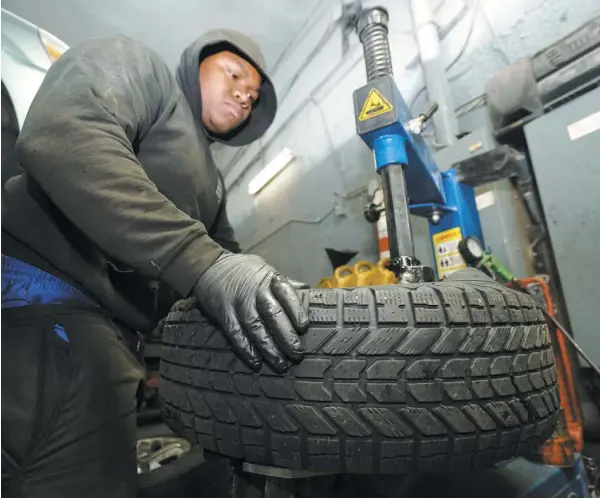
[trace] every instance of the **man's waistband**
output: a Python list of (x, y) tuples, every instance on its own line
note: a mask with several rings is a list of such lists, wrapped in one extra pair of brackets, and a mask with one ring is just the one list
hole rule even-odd
[(61, 279), (34, 266), (13, 257), (2, 255), (1, 272), (2, 270), (1, 309), (34, 305), (63, 304), (77, 304), (91, 306), (96, 306), (96, 303), (77, 288)]

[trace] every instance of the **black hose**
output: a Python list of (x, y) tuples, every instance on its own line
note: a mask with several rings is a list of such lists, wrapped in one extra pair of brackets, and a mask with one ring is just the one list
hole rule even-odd
[(596, 373), (598, 375), (600, 375), (600, 367), (594, 363), (591, 359), (575, 341), (572, 336), (570, 332), (565, 329), (556, 319), (556, 318), (549, 314), (545, 309), (541, 308), (543, 313), (547, 319), (551, 321), (558, 330), (560, 330), (580, 356), (583, 358)]

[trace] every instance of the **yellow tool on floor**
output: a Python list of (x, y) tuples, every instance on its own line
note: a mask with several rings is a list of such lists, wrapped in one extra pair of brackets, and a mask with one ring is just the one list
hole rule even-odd
[(390, 259), (381, 259), (377, 264), (364, 260), (358, 262), (352, 266), (344, 265), (336, 268), (333, 275), (322, 279), (317, 286), (319, 288), (342, 288), (366, 286), (389, 285), (399, 283), (394, 273), (387, 268)]

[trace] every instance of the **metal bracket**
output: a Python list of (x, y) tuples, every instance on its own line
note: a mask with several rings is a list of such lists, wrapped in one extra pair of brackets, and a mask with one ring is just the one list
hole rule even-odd
[(294, 498), (307, 484), (311, 487), (318, 487), (323, 478), (336, 475), (334, 473), (330, 473), (305, 470), (289, 469), (248, 463), (244, 462), (241, 468), (234, 469), (233, 491), (232, 498)]
[(508, 178), (517, 177), (522, 181), (530, 180), (530, 176), (526, 166), (526, 161), (524, 155), (506, 145), (503, 145), (487, 151), (473, 156), (456, 163), (453, 167), (457, 174), (457, 180), (462, 183), (467, 184), (473, 187)]
[(410, 204), (409, 207), (410, 212), (414, 215), (431, 219), (437, 213), (440, 218), (436, 220), (435, 224), (439, 223), (440, 219), (446, 214), (456, 212), (456, 208), (450, 207), (436, 203), (424, 203), (422, 204)]
[(286, 479), (293, 479), (313, 477), (317, 477), (334, 474), (330, 472), (322, 472), (307, 470), (289, 469), (255, 464), (244, 462), (242, 469), (245, 472), (270, 477)]

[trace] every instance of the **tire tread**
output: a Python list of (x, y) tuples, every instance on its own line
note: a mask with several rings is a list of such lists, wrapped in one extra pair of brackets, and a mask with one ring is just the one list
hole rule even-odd
[(311, 325), (305, 337), (306, 351), (305, 360), (280, 376), (264, 365), (259, 373), (250, 372), (237, 358), (216, 329), (187, 301), (177, 304), (165, 321), (160, 390), (165, 420), (174, 431), (187, 436), (211, 451), (259, 464), (293, 468), (317, 468), (322, 471), (375, 473), (476, 467), (519, 455), (526, 455), (549, 436), (559, 413), (558, 393), (549, 331), (532, 297), (487, 281), (454, 282), (402, 286), (348, 289), (313, 289), (301, 292), (301, 300), (309, 312)]

